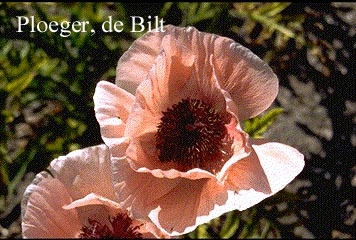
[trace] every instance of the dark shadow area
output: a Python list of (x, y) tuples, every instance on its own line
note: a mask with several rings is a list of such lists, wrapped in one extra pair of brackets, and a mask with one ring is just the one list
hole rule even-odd
[[(315, 91), (322, 96), (320, 104), (325, 107), (332, 124), (332, 139), (326, 139), (311, 131), (307, 125), (297, 124), (307, 134), (320, 140), (324, 154), (312, 153), (310, 158), (306, 158), (306, 166), (302, 173), (297, 178), (301, 180), (309, 180), (313, 185), (301, 187), (298, 192), (305, 198), (298, 203), (299, 211), (299, 217), (307, 228), (318, 238), (331, 238), (337, 237), (337, 232), (351, 234), (351, 238), (355, 238), (355, 208), (356, 186), (352, 182), (355, 177), (355, 158), (356, 154), (355, 141), (351, 139), (355, 137), (355, 109), (349, 109), (351, 104), (355, 104), (356, 97), (355, 60), (356, 44), (355, 25), (350, 25), (341, 19), (335, 8), (327, 4), (308, 4), (305, 8), (308, 15), (303, 26), (308, 43), (319, 46), (320, 56), (313, 59), (309, 56), (311, 49), (304, 48), (298, 51), (291, 47), (281, 54), (280, 60), (284, 54), (289, 54), (290, 60), (286, 62), (281, 60), (274, 63), (284, 67), (285, 71), (276, 70), (281, 81), (281, 85), (293, 91), (288, 80), (290, 75), (296, 76), (299, 81), (305, 83), (312, 82), (315, 87)], [(304, 209), (308, 214), (300, 214)]]

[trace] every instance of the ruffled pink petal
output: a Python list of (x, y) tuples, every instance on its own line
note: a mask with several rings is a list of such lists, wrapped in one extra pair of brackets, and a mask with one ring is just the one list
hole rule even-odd
[[(228, 200), (228, 192), (223, 184), (219, 183), (214, 180), (203, 179), (193, 180), (182, 178), (169, 179), (165, 178), (157, 178), (148, 173), (138, 173), (132, 170), (128, 163), (125, 159), (117, 159), (113, 158), (113, 165), (114, 185), (120, 205), (125, 207), (129, 207), (134, 217), (141, 218), (148, 218), (159, 227), (162, 232), (171, 236), (177, 236), (192, 231), (199, 225), (205, 223), (213, 218), (225, 213), (219, 212), (213, 210), (219, 206), (224, 206)], [(226, 207), (223, 211), (227, 212), (233, 209)], [(213, 215), (209, 214), (213, 211)]]
[[(125, 159), (117, 159), (113, 158), (113, 163), (114, 185), (120, 204), (125, 207), (129, 207), (134, 217), (139, 218), (148, 218), (164, 233), (171, 236), (176, 236), (187, 233), (194, 230), (199, 225), (205, 223), (213, 218), (222, 214), (223, 212), (217, 213), (216, 211), (214, 216), (210, 216), (210, 212), (217, 206), (223, 206), (226, 202), (228, 198), (228, 193), (224, 186), (212, 180), (204, 179), (193, 180), (182, 178), (169, 179), (165, 178), (158, 178), (146, 173), (138, 173), (132, 170)], [(226, 212), (233, 210), (225, 208)]]
[[(194, 60), (194, 56), (183, 46), (178, 43), (172, 36), (167, 35), (162, 41), (161, 50), (150, 70), (146, 79), (139, 86), (136, 93), (136, 101), (133, 106), (131, 114), (127, 124), (127, 135), (137, 137), (150, 132), (156, 132), (162, 113), (183, 99), (192, 98), (203, 100), (205, 103), (219, 106), (218, 110), (225, 111), (225, 105), (223, 95), (220, 90), (215, 85), (216, 79), (206, 79), (206, 81), (199, 81), (192, 74)], [(202, 83), (204, 82), (210, 82), (209, 88)]]
[(280, 143), (274, 142), (262, 143), (257, 139), (252, 141), (252, 147), (255, 151), (259, 159), (261, 165), (266, 175), (271, 189), (273, 193), (275, 193), (281, 190), (299, 174), (303, 169), (305, 164), (304, 159), (304, 155), (302, 154), (296, 149), (290, 146)]
[(191, 80), (192, 69), (194, 61), (194, 56), (183, 46), (179, 46), (175, 40), (170, 35), (163, 38), (161, 49), (162, 48), (161, 52), (155, 61), (155, 63), (149, 73), (148, 77), (151, 81), (152, 87), (152, 99), (156, 106), (152, 106), (154, 113), (165, 111), (174, 104), (178, 102), (182, 99), (182, 93), (187, 92), (184, 90), (194, 88), (194, 86), (188, 85), (188, 80)]
[(157, 205), (152, 205), (148, 217), (163, 231), (171, 236), (175, 236), (192, 231), (198, 226), (235, 209), (242, 211), (258, 203), (281, 190), (298, 175), (304, 166), (303, 155), (293, 148), (280, 143), (269, 143), (261, 144), (259, 145), (252, 145), (256, 152), (243, 159), (240, 160), (229, 169), (225, 183), (223, 185), (210, 180), (200, 182), (196, 181), (184, 182), (184, 185), (179, 185), (161, 199), (157, 200)]
[(134, 102), (134, 96), (124, 90), (109, 82), (105, 81), (100, 81), (97, 85), (95, 91), (93, 99), (94, 99), (94, 108), (96, 117), (98, 122), (99, 122), (101, 134), (104, 141), (109, 147), (113, 147), (121, 143), (124, 139), (122, 138), (124, 135), (126, 124), (132, 105)]
[(304, 166), (304, 157), (300, 152), (293, 148), (283, 144), (271, 142), (267, 142), (264, 140), (251, 140), (252, 144), (253, 151), (251, 155), (239, 161), (230, 168), (227, 177), (225, 185), (231, 195), (231, 201), (229, 200), (226, 204), (225, 208), (244, 210), (256, 204), (281, 190), (297, 176), (302, 170)]
[(74, 201), (69, 204), (63, 206), (63, 209), (69, 210), (73, 210), (75, 209), (78, 213), (80, 220), (82, 226), (88, 225), (88, 219), (94, 219), (102, 224), (109, 226), (111, 225), (109, 221), (109, 216), (113, 217), (117, 215), (116, 214), (124, 212), (120, 207), (118, 203), (106, 198), (96, 194), (91, 193), (84, 197), (85, 198), (78, 199)]
[[(133, 213), (137, 218), (137, 216), (142, 217), (140, 213), (144, 216), (146, 214), (141, 212), (143, 206), (143, 209), (145, 205), (149, 206), (151, 202), (155, 200), (163, 197), (170, 191), (178, 185), (182, 180), (181, 178), (172, 179), (158, 178), (149, 173), (138, 173), (133, 170), (128, 162), (125, 158), (117, 158), (113, 157), (112, 162), (113, 177), (115, 193), (117, 194), (119, 204), (124, 208), (130, 207)], [(135, 205), (141, 206), (139, 208), (131, 207), (134, 202), (134, 206)], [(153, 192), (153, 187), (155, 189)]]
[(42, 172), (37, 175), (34, 181), (26, 190), (22, 202), (22, 236), (25, 238), (74, 238), (78, 236), (81, 227), (78, 215), (75, 210), (65, 210), (61, 207), (73, 201), (65, 186), (58, 180), (53, 178), (46, 172)]
[(237, 193), (241, 190), (248, 190), (252, 189), (256, 191), (261, 192), (268, 194), (272, 193), (266, 174), (265, 174), (261, 165), (259, 161), (258, 157), (253, 150), (250, 155), (240, 160), (229, 168), (226, 175), (226, 180), (224, 184), (227, 188), (232, 190)]
[[(184, 219), (187, 213), (190, 216), (195, 214), (190, 212), (189, 212), (184, 208), (177, 208), (182, 206), (180, 202), (181, 201), (185, 202), (190, 200), (194, 201), (198, 195), (195, 188), (191, 188), (193, 183), (201, 183), (196, 186), (200, 187), (203, 180), (197, 180), (193, 181), (186, 179), (179, 178), (174, 179), (160, 178), (155, 177), (148, 173), (138, 173), (134, 171), (124, 159), (117, 159), (113, 158), (114, 187), (119, 200), (119, 204), (126, 208), (129, 207), (132, 213), (134, 218), (142, 218), (148, 220), (148, 214), (154, 209), (164, 203), (165, 211), (171, 211), (170, 215), (177, 217), (176, 214), (180, 216), (174, 220)], [(172, 194), (178, 198), (171, 198)], [(186, 190), (181, 192), (182, 187)], [(182, 196), (181, 193), (185, 193)]]
[(142, 238), (147, 239), (158, 238), (162, 239), (163, 238), (169, 238), (171, 237), (167, 234), (162, 232), (154, 223), (150, 222), (145, 222), (143, 226), (141, 226), (139, 231), (142, 233)]
[(197, 92), (201, 92), (195, 88), (196, 84), (191, 84), (191, 74), (194, 57), (182, 46), (178, 46), (174, 40), (168, 35), (163, 42), (161, 47), (161, 51), (148, 73), (147, 79), (141, 83), (136, 93), (136, 100), (132, 107), (132, 110), (129, 118), (127, 122), (126, 135), (130, 137), (139, 137), (148, 133), (156, 132), (163, 111), (165, 111), (174, 104), (178, 103), (182, 99), (193, 95)]
[(258, 203), (282, 189), (299, 174), (304, 165), (303, 156), (295, 149), (285, 145), (276, 143), (264, 143), (258, 142), (259, 145), (252, 145), (255, 150), (249, 156), (239, 160), (228, 169), (223, 183), (212, 179), (200, 179), (194, 180), (183, 178), (168, 179), (156, 177), (148, 173), (138, 173), (132, 170), (125, 158), (118, 159), (113, 157), (113, 165), (114, 187), (120, 204), (131, 209), (133, 216), (140, 218), (147, 216), (165, 233), (171, 236), (176, 236), (193, 231), (196, 227), (232, 210), (244, 210)]
[(74, 201), (67, 205), (63, 206), (64, 209), (74, 209), (80, 207), (88, 206), (93, 205), (101, 205), (103, 206), (107, 209), (108, 213), (106, 214), (106, 218), (108, 214), (112, 214), (111, 210), (119, 210), (121, 211), (120, 205), (118, 203), (104, 197), (96, 194), (95, 193), (91, 193), (84, 197), (85, 198), (78, 199)]
[[(116, 72), (116, 85), (123, 88), (128, 90), (129, 92), (134, 93), (139, 84), (146, 79), (147, 75), (153, 64), (161, 49), (161, 43), (164, 36), (168, 34), (172, 34), (175, 30), (175, 27), (171, 25), (164, 26), (164, 32), (149, 31), (141, 37), (133, 42), (129, 49), (122, 55), (117, 65)], [(175, 34), (176, 37), (179, 33)]]
[(115, 196), (112, 184), (112, 178), (110, 166), (110, 153), (108, 147), (103, 144), (74, 151), (65, 156), (61, 156), (51, 162), (49, 170), (57, 180), (63, 183), (66, 189), (72, 198), (74, 200), (82, 198), (90, 193), (95, 193), (110, 199), (114, 200)]
[(164, 32), (151, 32), (147, 33), (135, 41), (130, 48), (121, 58), (117, 67), (117, 72), (116, 85), (121, 86), (131, 82), (133, 86), (137, 86), (146, 79), (148, 73), (160, 52), (164, 36), (171, 35), (181, 45), (190, 50), (195, 57), (195, 78), (199, 79), (203, 85), (210, 82), (205, 80), (212, 75), (212, 67), (209, 66), (211, 61), (215, 69), (217, 78), (222, 88), (226, 90), (231, 94), (233, 101), (237, 104), (239, 113), (238, 116), (241, 120), (255, 116), (267, 109), (275, 98), (278, 92), (278, 79), (269, 66), (257, 56), (248, 49), (228, 38), (208, 33), (200, 32), (193, 27), (183, 28), (168, 25), (164, 27)]
[[(237, 109), (235, 105), (229, 98), (229, 94), (221, 88), (214, 74), (206, 77), (205, 81), (197, 81), (191, 75), (193, 59), (183, 46), (178, 46), (176, 41), (170, 36), (165, 36), (162, 42), (162, 49), (149, 73), (148, 78), (138, 87), (137, 94), (137, 98), (127, 123), (126, 134), (131, 137), (130, 146), (126, 152), (132, 168), (139, 172), (149, 172), (158, 177), (166, 177), (171, 178), (184, 177), (194, 179), (215, 177), (211, 170), (221, 169), (223, 163), (217, 160), (214, 164), (208, 164), (204, 170), (200, 169), (193, 169), (187, 172), (180, 172), (176, 163), (163, 163), (158, 160), (158, 154), (154, 144), (155, 142), (155, 135), (163, 111), (180, 101), (189, 97), (200, 99), (209, 104), (213, 105), (215, 110), (223, 112)], [(231, 129), (239, 126), (237, 118), (229, 131), (235, 142), (234, 147), (234, 152), (235, 156), (234, 161), (247, 155), (245, 138), (248, 136), (240, 129)], [(224, 105), (226, 100), (229, 105)], [(219, 166), (215, 166), (215, 163), (219, 163)], [(223, 172), (218, 173), (223, 176)]]
[(223, 38), (220, 38), (216, 41), (213, 61), (216, 69), (217, 76), (222, 87), (230, 93), (232, 98), (238, 106), (239, 115), (238, 116), (240, 120), (242, 120), (253, 117), (262, 112), (269, 107), (276, 97), (278, 93), (278, 79), (269, 66), (251, 51), (239, 44), (232, 41), (229, 41)]
[[(197, 189), (186, 183), (184, 187), (191, 189), (191, 196), (185, 196), (187, 189), (176, 187), (170, 194), (166, 194), (164, 200), (162, 199), (155, 209), (149, 213), (149, 216), (154, 223), (168, 234), (175, 236), (192, 231), (198, 226), (235, 209), (240, 210), (244, 210), (260, 202), (264, 199), (274, 194), (283, 188), (299, 174), (302, 169), (304, 164), (303, 157), (298, 151), (292, 148), (279, 143), (277, 147), (272, 143), (267, 143), (263, 146), (253, 145), (255, 149), (259, 147), (264, 150), (268, 149), (273, 151), (267, 161), (266, 152), (257, 151), (245, 158), (240, 160), (230, 168), (224, 185), (218, 184), (211, 180), (208, 181), (199, 188), (196, 184)], [(175, 205), (175, 209), (188, 209), (185, 215), (178, 211), (174, 216), (171, 205)], [(279, 173), (283, 176), (283, 180), (279, 180)], [(265, 160), (270, 164), (266, 168)], [(279, 184), (270, 184), (277, 180)]]
[[(164, 27), (164, 32), (150, 32), (135, 41), (129, 49), (120, 59), (117, 68), (117, 72), (116, 85), (125, 88), (128, 82), (134, 82), (137, 86), (149, 77), (153, 82), (152, 84), (144, 83), (139, 89), (138, 93), (143, 92), (142, 97), (150, 96), (159, 93), (163, 98), (164, 103), (162, 107), (153, 107), (150, 98), (146, 104), (155, 110), (163, 111), (184, 98), (191, 97), (203, 100), (209, 104), (218, 105), (217, 110), (222, 110), (221, 105), (225, 104), (220, 93), (216, 87), (216, 82), (215, 75), (212, 74), (211, 55), (210, 48), (213, 48), (210, 37), (217, 37), (212, 34), (206, 34), (210, 38), (203, 39), (202, 34), (192, 27), (182, 28), (169, 25)], [(164, 91), (168, 92), (169, 96), (167, 102)], [(155, 81), (161, 86), (158, 90), (155, 86)], [(194, 72), (192, 73), (191, 67), (194, 62)], [(192, 78), (187, 78), (192, 74)], [(145, 88), (153, 88), (153, 90), (147, 89)]]

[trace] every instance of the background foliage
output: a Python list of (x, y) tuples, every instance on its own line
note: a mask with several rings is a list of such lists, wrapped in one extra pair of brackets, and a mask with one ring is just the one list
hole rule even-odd
[[(229, 37), (246, 46), (270, 64), (280, 80), (281, 89), (275, 105), (263, 114), (244, 123), (245, 130), (253, 137), (267, 137), (296, 147), (306, 155), (306, 168), (285, 190), (245, 211), (234, 211), (201, 226), (184, 238), (201, 238), (205, 237), (270, 238), (301, 237), (314, 238), (355, 238), (355, 195), (356, 179), (355, 152), (356, 140), (355, 131), (356, 95), (355, 90), (356, 6), (352, 3), (303, 4), (299, 3), (253, 3), (181, 2), (155, 4), (109, 3), (0, 3), (0, 215), (0, 230), (2, 238), (21, 237), (20, 221), (20, 203), (23, 191), (37, 173), (45, 169), (52, 160), (73, 150), (102, 143), (97, 122), (94, 115), (92, 98), (96, 83), (103, 79), (114, 82), (116, 65), (120, 56), (141, 33), (131, 33), (127, 26), (122, 33), (106, 33), (99, 31), (102, 23), (110, 16), (115, 20), (120, 20), (128, 25), (131, 16), (160, 16), (166, 23), (181, 26), (193, 25), (200, 30)], [(67, 39), (56, 33), (31, 33), (29, 26), (21, 33), (16, 32), (16, 16), (35, 16), (37, 21), (90, 21), (90, 25), (96, 29), (96, 34), (84, 33), (72, 33)]]

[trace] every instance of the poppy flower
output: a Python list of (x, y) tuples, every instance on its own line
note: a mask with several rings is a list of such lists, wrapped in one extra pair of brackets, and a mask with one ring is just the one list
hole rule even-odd
[(269, 107), (278, 93), (278, 79), (269, 66), (248, 49), (228, 38), (199, 31), (193, 27), (184, 28), (167, 25), (162, 32), (148, 32), (135, 41), (119, 60), (116, 71), (116, 84), (104, 81), (98, 83), (94, 95), (95, 113), (101, 129), (102, 138), (112, 153), (112, 161), (114, 188), (120, 204), (129, 208), (133, 216), (142, 217), (148, 216), (164, 233), (175, 236), (192, 231), (199, 225), (232, 210), (243, 210), (254, 205), (281, 190), (299, 174), (304, 166), (304, 157), (298, 150), (280, 143), (251, 139), (241, 126), (242, 120), (254, 117)]
[(123, 238), (164, 237), (153, 224), (131, 218), (126, 210), (122, 209), (115, 200), (116, 199), (112, 185), (110, 165), (110, 156), (106, 145), (100, 145), (74, 151), (65, 156), (62, 156), (52, 161), (48, 170), (37, 174), (32, 184), (27, 187), (22, 202), (22, 236), (25, 238), (99, 238), (114, 237)]

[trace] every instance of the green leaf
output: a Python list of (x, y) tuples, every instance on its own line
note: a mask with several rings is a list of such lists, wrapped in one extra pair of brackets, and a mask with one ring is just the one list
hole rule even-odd
[[(276, 2), (274, 3), (233, 3), (234, 8), (229, 11), (229, 12), (233, 17), (242, 18), (245, 20), (244, 25), (242, 28), (248, 34), (252, 33), (255, 29), (256, 23), (260, 23), (262, 26), (262, 30), (258, 35), (257, 39), (249, 39), (261, 44), (269, 39), (274, 39), (275, 45), (277, 45), (276, 41), (276, 37), (272, 36), (275, 34), (278, 35), (278, 34), (282, 35), (285, 42), (293, 39), (300, 44), (304, 45), (305, 43), (304, 37), (300, 30), (299, 26), (303, 23), (305, 18), (300, 15), (289, 16), (289, 15), (282, 12), (287, 8), (291, 3)], [(233, 25), (232, 29), (236, 32), (240, 32), (242, 30)], [(282, 47), (287, 44), (281, 44)], [(279, 36), (279, 41), (281, 38)]]
[(204, 20), (212, 19), (221, 9), (215, 5), (217, 4), (215, 3), (206, 2), (200, 3), (196, 2), (192, 3), (188, 2), (179, 2), (177, 5), (180, 10), (182, 10), (183, 14), (185, 14), (185, 18), (182, 24), (183, 26), (188, 25), (193, 25)]
[(197, 234), (197, 238), (200, 239), (207, 239), (212, 238), (212, 235), (211, 237), (207, 230), (209, 226), (207, 225), (209, 224), (203, 224), (199, 226), (198, 226), (196, 230)]
[(4, 60), (5, 61), (7, 57), (7, 55), (13, 47), (13, 43), (10, 41), (5, 44), (5, 46), (1, 49), (0, 60), (2, 64)]
[(283, 111), (283, 109), (281, 108), (276, 108), (271, 110), (263, 116), (261, 117), (257, 117), (245, 121), (245, 128), (244, 130), (253, 138), (261, 138), (263, 133), (265, 132), (270, 125), (274, 122), (276, 117), (280, 115)]
[(16, 95), (18, 94), (26, 88), (32, 81), (37, 74), (38, 69), (44, 64), (47, 62), (46, 59), (44, 59), (38, 63), (30, 70), (19, 77), (17, 79), (13, 80), (6, 85), (4, 89), (6, 91), (11, 95)]
[(171, 8), (173, 4), (173, 2), (166, 2), (163, 6), (160, 12), (160, 17), (162, 17), (166, 16), (168, 12)]
[(266, 3), (260, 6), (258, 12), (261, 14), (259, 15), (264, 15), (269, 17), (273, 17), (279, 14), (291, 4), (292, 3), (284, 2), (275, 2), (273, 3)]
[(270, 227), (271, 227), (269, 222), (267, 220), (266, 223), (263, 229), (261, 234), (261, 238), (266, 238), (269, 231), (270, 231)]
[(8, 171), (8, 164), (2, 156), (1, 156), (2, 158), (0, 160), (0, 174), (1, 178), (0, 179), (1, 185), (5, 185), (6, 186), (10, 183)]
[(35, 75), (33, 72), (29, 72), (14, 80), (7, 84), (7, 85), (5, 88), (6, 91), (13, 95), (17, 95), (18, 94), (30, 84), (33, 79)]
[(295, 33), (282, 24), (276, 21), (277, 20), (272, 18), (272, 19), (267, 16), (261, 15), (257, 13), (252, 13), (251, 16), (252, 20), (255, 20), (271, 28), (272, 29), (282, 32), (282, 33), (291, 38), (295, 38)]
[(256, 227), (256, 224), (253, 224), (258, 220), (256, 219), (257, 209), (255, 208), (253, 208), (247, 211), (251, 212), (250, 213), (248, 217), (248, 219), (246, 219), (245, 223), (238, 237), (239, 239), (246, 238), (252, 235), (254, 230), (254, 227)]
[(231, 238), (235, 233), (238, 228), (239, 228), (240, 224), (240, 218), (238, 211), (232, 211), (226, 214), (226, 218), (222, 226), (222, 228), (219, 234), (219, 237), (224, 239)]

